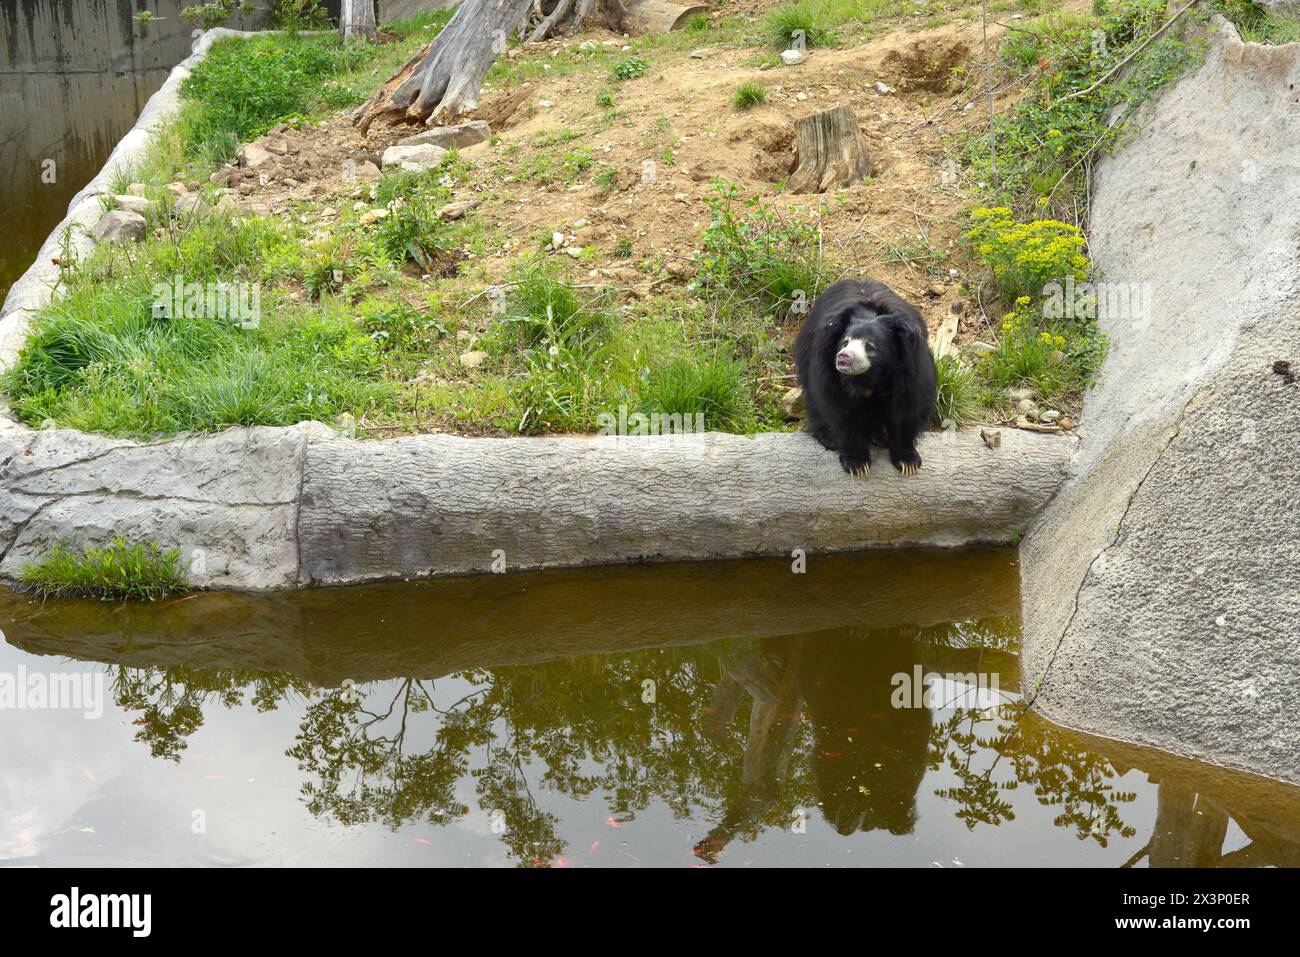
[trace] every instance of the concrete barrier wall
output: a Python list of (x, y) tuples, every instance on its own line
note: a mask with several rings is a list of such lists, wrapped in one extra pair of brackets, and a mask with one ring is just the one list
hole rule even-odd
[(1144, 314), (1102, 317), (1112, 345), (1098, 384), (1085, 399), (1083, 439), (1067, 485), (1022, 546), (1025, 686), (1041, 686), (1034, 706), (1063, 725), (1300, 783), (1300, 681), (1300, 631), (1300, 384), (1283, 374), (1287, 362), (1300, 373), (1300, 46), (1270, 47), (1243, 43), (1222, 18), (1204, 64), (1160, 96), (1123, 150), (1100, 164), (1094, 184), (1089, 247), (1106, 281), (1146, 286), (1152, 307)]

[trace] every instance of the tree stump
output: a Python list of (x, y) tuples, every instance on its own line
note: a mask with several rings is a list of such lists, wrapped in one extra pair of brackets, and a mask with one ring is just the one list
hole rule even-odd
[(860, 181), (871, 172), (872, 167), (865, 140), (852, 109), (847, 104), (797, 120), (795, 126), (797, 165), (787, 184), (788, 191), (795, 193), (823, 192), (834, 187), (845, 187)]
[(373, 42), (377, 36), (374, 0), (341, 0), (339, 20), (344, 41), (358, 37)]

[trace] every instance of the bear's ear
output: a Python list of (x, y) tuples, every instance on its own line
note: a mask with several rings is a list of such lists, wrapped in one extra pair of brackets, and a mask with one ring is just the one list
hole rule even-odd
[(920, 341), (921, 337), (916, 325), (909, 316), (901, 313), (893, 312), (881, 316), (881, 320), (890, 326), (901, 345), (914, 348)]

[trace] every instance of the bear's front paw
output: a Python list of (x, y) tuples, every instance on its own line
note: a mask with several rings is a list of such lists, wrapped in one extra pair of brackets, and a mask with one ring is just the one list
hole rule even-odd
[(857, 477), (867, 477), (870, 473), (869, 453), (866, 455), (862, 455), (840, 452), (839, 457), (840, 464), (848, 474)]
[(910, 476), (918, 473), (922, 464), (922, 459), (915, 449), (896, 451), (891, 450), (890, 456), (892, 464), (905, 476)]

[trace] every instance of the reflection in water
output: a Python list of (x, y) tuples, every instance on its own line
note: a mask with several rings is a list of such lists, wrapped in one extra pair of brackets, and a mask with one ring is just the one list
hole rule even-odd
[[(238, 827), (258, 834), (260, 814), (324, 824), (334, 854), (354, 835), (408, 835), (408, 849), (438, 848), (438, 862), (506, 862), (529, 865), (663, 863), (856, 864), (1069, 863), (1170, 866), (1296, 864), (1300, 798), (1290, 789), (1108, 742), (1084, 741), (1025, 712), (1019, 700), (1014, 609), (1006, 601), (1016, 571), (1004, 553), (821, 559), (806, 582), (774, 562), (552, 573), (319, 592), (270, 599), (200, 596), (152, 614), (209, 621), (200, 635), (150, 630), (147, 614), (111, 640), (112, 607), (0, 599), (10, 643), (27, 650), (66, 653), (87, 633), (85, 655), (107, 662), (114, 701), (131, 729), (116, 736), (153, 767), (193, 768), (216, 733), (285, 778), (253, 787)], [(892, 622), (866, 629), (841, 621), (827, 597), (869, 580), (888, 592), (923, 570), (933, 593), (901, 614), (923, 624)], [(711, 601), (678, 608), (675, 626), (659, 619), (670, 644), (627, 648), (619, 634), (645, 624), (637, 615), (673, 591), (690, 597), (689, 580)], [(252, 655), (211, 662), (223, 630), (210, 611), (224, 609), (229, 645), (284, 656), (276, 641), (294, 646), (303, 666), (279, 672), (246, 667)], [(514, 627), (485, 644), (478, 620), (511, 588)], [(0, 831), (15, 860), (78, 861)], [(450, 591), (462, 614), (412, 625)], [(895, 694), (918, 671), (930, 676), (926, 695)], [(766, 616), (732, 632), (743, 605), (757, 602)], [(281, 631), (250, 643), (246, 625), (274, 621)], [(19, 654), (28, 669), (52, 664), (7, 646), (0, 671)], [(346, 673), (350, 663), (364, 679), (340, 678), (328, 688), (309, 674)], [(793, 631), (776, 607), (795, 607), (809, 627)], [(969, 687), (993, 675), (999, 693), (979, 698)], [(285, 860), (284, 846), (276, 854), (238, 849), (249, 860)], [(956, 620), (934, 620), (953, 607), (976, 613)], [(380, 861), (409, 858), (383, 843)], [(177, 795), (185, 814), (196, 802)]]

